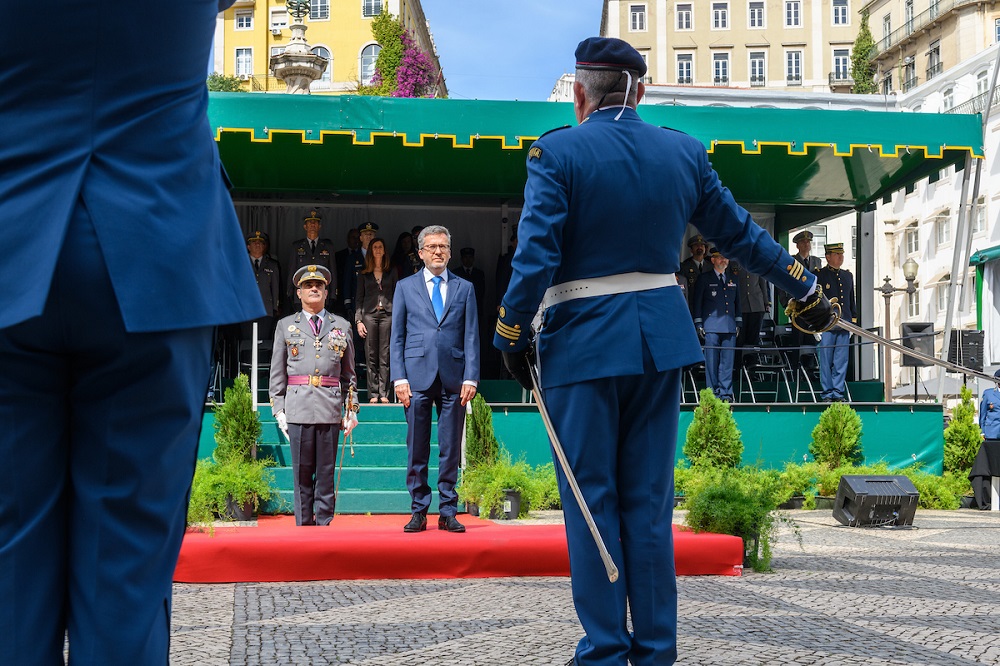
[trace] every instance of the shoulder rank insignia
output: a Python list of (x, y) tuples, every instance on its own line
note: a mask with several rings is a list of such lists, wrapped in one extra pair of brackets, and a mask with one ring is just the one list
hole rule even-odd
[(542, 154), (542, 149), (537, 146), (532, 146), (528, 154), (528, 159), (537, 159), (541, 158)]

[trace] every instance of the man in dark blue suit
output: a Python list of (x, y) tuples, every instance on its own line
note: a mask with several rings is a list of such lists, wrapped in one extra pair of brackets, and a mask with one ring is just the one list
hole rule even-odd
[(431, 500), (431, 489), (428, 483), (432, 406), (438, 405), (439, 482), (439, 529), (463, 533), (466, 528), (456, 519), (457, 499), (455, 487), (460, 459), (465, 406), (475, 395), (479, 377), (479, 343), (477, 305), (472, 284), (446, 269), (451, 256), (451, 235), (445, 227), (436, 225), (423, 228), (418, 237), (418, 249), (425, 266), (424, 270), (397, 282), (393, 303), (390, 355), (391, 376), (398, 400), (404, 405), (408, 427), (407, 439), (408, 455), (407, 486), (412, 498), (412, 516), (404, 531), (415, 532), (426, 530), (426, 516)]
[[(610, 583), (602, 560), (561, 469), (557, 468), (568, 541), (574, 603), (586, 634), (577, 647), (573, 663), (608, 666), (671, 664), (676, 656), (676, 595), (672, 535), (673, 476), (682, 368), (703, 358), (685, 300), (676, 285), (680, 245), (689, 223), (752, 271), (774, 281), (798, 299), (809, 299), (810, 314), (827, 324), (829, 305), (815, 288), (815, 278), (801, 267), (738, 206), (712, 169), (703, 144), (689, 135), (644, 123), (634, 109), (644, 91), (645, 62), (636, 50), (618, 38), (589, 38), (578, 46), (574, 106), (579, 126), (548, 133), (533, 143), (527, 157), (528, 176), (511, 281), (501, 306), (494, 340), (513, 375), (527, 388), (532, 384), (528, 368), (529, 328), (541, 302), (544, 312), (536, 341), (542, 393), (572, 469), (621, 577)], [(615, 234), (611, 220), (630, 220), (629, 234)], [(630, 607), (633, 631), (628, 632), (626, 615)]]
[(738, 286), (727, 270), (730, 261), (715, 248), (711, 248), (710, 255), (712, 269), (698, 275), (691, 304), (694, 324), (704, 346), (706, 375), (707, 382), (717, 398), (731, 403), (733, 399), (733, 365), (735, 357), (735, 344), (742, 321)]
[(220, 4), (217, 0), (190, 0), (157, 8), (156, 30), (136, 29), (135, 4), (119, 1), (69, 0), (45, 18), (47, 33), (59, 36), (60, 49), (36, 48), (37, 8), (25, 3), (4, 6), (5, 24), (17, 27), (0, 42), (0, 219), (4, 223), (5, 255), (0, 264), (0, 453), (6, 462), (0, 487), (0, 664), (61, 664), (67, 631), (71, 664), (82, 665), (166, 664), (168, 655), (172, 578), (182, 537), (210, 368), (213, 327), (265, 315), (207, 120), (206, 65)]

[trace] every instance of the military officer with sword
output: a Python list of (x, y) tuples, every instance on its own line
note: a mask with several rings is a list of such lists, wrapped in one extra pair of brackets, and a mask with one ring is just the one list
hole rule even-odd
[[(704, 358), (677, 279), (680, 246), (689, 223), (749, 270), (768, 279), (804, 303), (799, 322), (826, 328), (834, 316), (813, 275), (804, 269), (738, 206), (709, 163), (704, 145), (687, 134), (643, 123), (635, 108), (644, 91), (645, 62), (635, 49), (618, 38), (589, 38), (577, 46), (574, 107), (579, 126), (546, 133), (529, 148), (525, 194), (511, 281), (501, 305), (494, 341), (514, 377), (536, 395), (554, 449), (565, 516), (574, 603), (585, 632), (570, 663), (583, 665), (670, 664), (676, 659), (676, 595), (672, 535), (673, 472), (679, 410), (681, 368)], [(530, 363), (530, 324), (540, 306), (544, 310), (537, 338), (537, 368)], [(616, 234), (610, 225), (617, 220), (628, 220), (630, 234)], [(633, 631), (627, 629), (626, 612), (630, 607)]]
[(337, 452), (341, 429), (348, 437), (357, 422), (354, 410), (344, 408), (356, 388), (352, 329), (348, 321), (325, 310), (331, 276), (329, 269), (321, 265), (307, 265), (298, 269), (292, 278), (303, 310), (279, 321), (275, 331), (269, 390), (272, 408), (276, 421), (290, 443), (293, 469), (294, 508), (297, 525), (328, 525), (333, 520), (336, 500), (335, 476)]

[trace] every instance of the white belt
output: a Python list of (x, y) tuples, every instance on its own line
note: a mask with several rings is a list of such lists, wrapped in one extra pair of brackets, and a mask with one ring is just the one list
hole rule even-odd
[(577, 299), (649, 290), (678, 285), (675, 274), (656, 274), (636, 272), (625, 273), (570, 281), (549, 287), (544, 294), (540, 308), (544, 310), (557, 304)]

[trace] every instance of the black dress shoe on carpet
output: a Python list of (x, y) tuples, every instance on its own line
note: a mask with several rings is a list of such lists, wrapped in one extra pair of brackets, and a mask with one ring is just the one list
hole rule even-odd
[(458, 533), (462, 533), (466, 531), (465, 526), (460, 523), (454, 516), (440, 516), (438, 523), (438, 529), (441, 530)]
[(426, 515), (422, 513), (414, 513), (408, 523), (403, 528), (404, 532), (412, 533), (426, 530), (427, 522)]

